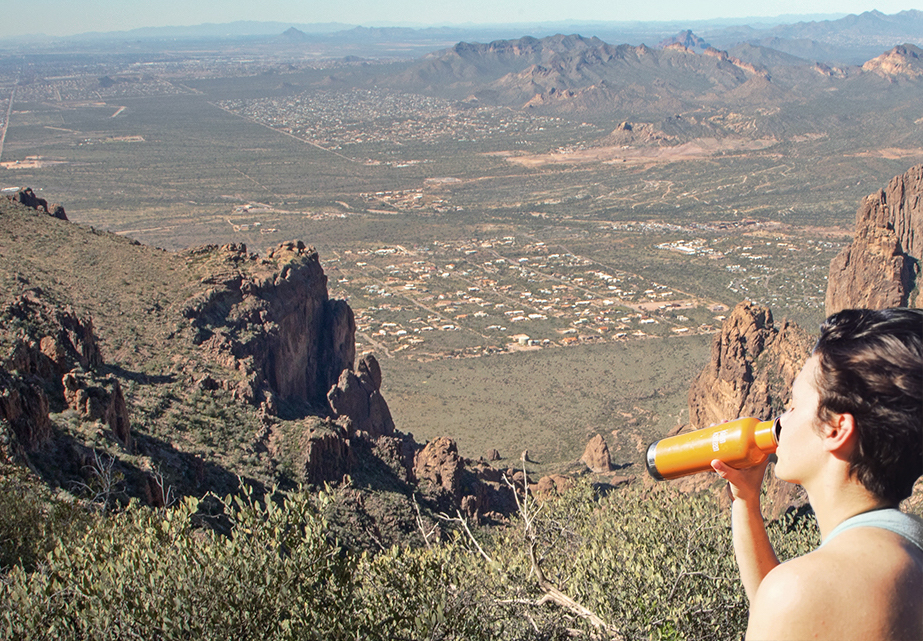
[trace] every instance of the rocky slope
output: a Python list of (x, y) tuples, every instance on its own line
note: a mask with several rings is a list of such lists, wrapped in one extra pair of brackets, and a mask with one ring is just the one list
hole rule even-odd
[[(163, 252), (117, 236), (81, 227), (49, 214), (47, 205), (18, 197), (0, 200), (0, 458), (30, 466), (47, 484), (88, 500), (102, 500), (94, 485), (104, 474), (109, 484), (103, 500), (121, 503), (132, 497), (160, 506), (181, 495), (232, 492), (240, 481), (258, 486), (335, 483), (347, 522), (362, 514), (380, 542), (416, 529), (411, 497), (418, 495), (424, 508), (489, 518), (513, 508), (510, 489), (494, 468), (461, 458), (449, 438), (422, 445), (397, 430), (381, 390), (381, 369), (371, 355), (355, 363), (355, 320), (346, 301), (330, 300), (318, 253), (299, 242), (284, 243), (260, 258), (241, 245), (208, 246), (177, 253)], [(395, 510), (379, 507), (389, 503), (404, 506)]]
[(923, 306), (923, 292), (920, 287), (920, 261), (923, 256), (923, 165), (918, 165), (891, 180), (887, 187), (865, 198), (857, 210), (854, 240), (831, 262), (826, 297), (827, 315), (848, 307), (869, 307), (878, 308), (912, 305), (918, 307)]

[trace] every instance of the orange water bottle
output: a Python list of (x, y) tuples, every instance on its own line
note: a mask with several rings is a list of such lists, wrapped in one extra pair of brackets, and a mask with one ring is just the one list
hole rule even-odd
[(647, 451), (647, 469), (651, 476), (658, 480), (674, 479), (688, 475), (711, 470), (711, 460), (718, 459), (734, 468), (741, 469), (761, 463), (772, 453), (776, 451), (781, 426), (779, 417), (762, 422), (755, 418), (744, 418), (662, 439), (651, 444)]

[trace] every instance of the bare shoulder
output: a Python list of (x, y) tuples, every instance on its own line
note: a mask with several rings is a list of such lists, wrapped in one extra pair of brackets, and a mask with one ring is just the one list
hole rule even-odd
[(923, 601), (919, 597), (923, 588), (923, 554), (900, 537), (880, 529), (862, 528), (842, 534), (825, 547), (777, 566), (762, 581), (752, 603), (747, 637), (749, 641), (797, 639), (923, 639)]
[(748, 641), (799, 639), (814, 638), (814, 634), (810, 633), (817, 624), (817, 617), (822, 605), (830, 602), (829, 586), (823, 554), (818, 558), (815, 552), (779, 565), (769, 572), (760, 584), (751, 606), (747, 635)]

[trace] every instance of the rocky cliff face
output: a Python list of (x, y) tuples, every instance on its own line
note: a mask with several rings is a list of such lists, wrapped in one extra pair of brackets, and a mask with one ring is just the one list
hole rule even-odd
[(737, 305), (724, 323), (721, 332), (714, 338), (710, 361), (692, 384), (689, 395), (690, 429), (696, 429), (742, 416), (750, 416), (765, 420), (782, 411), (790, 393), (791, 385), (809, 353), (813, 342), (806, 332), (788, 320), (775, 324), (770, 309), (748, 302), (742, 302)]
[(891, 180), (887, 187), (865, 198), (856, 213), (856, 228), (853, 242), (831, 262), (826, 297), (827, 315), (846, 308), (862, 307), (879, 308), (902, 306), (923, 306), (923, 288), (919, 288), (920, 274), (919, 262), (923, 256), (923, 165), (918, 165)]
[(352, 370), (355, 357), (355, 321), (351, 310), (344, 301), (328, 300), (327, 282), (316, 251), (299, 242), (281, 244), (264, 258), (248, 253), (244, 245), (208, 246), (187, 252), (186, 260), (192, 262), (210, 261), (209, 274), (201, 280), (205, 288), (186, 302), (183, 313), (196, 330), (194, 339), (215, 362), (239, 370), (244, 381), (233, 383), (235, 395), (242, 400), (261, 405), (269, 415), (277, 414), (278, 402), (306, 404), (316, 408), (327, 408), (326, 395), (344, 370)]
[(129, 448), (131, 439), (128, 410), (118, 380), (100, 373), (104, 364), (91, 319), (79, 317), (70, 306), (60, 307), (47, 301), (40, 290), (29, 290), (0, 312), (5, 330), (3, 340), (6, 354), (0, 354), (0, 417), (12, 429), (17, 446), (27, 452), (36, 451), (52, 439), (52, 425), (48, 415), (52, 407), (72, 409), (88, 420), (100, 420), (111, 429), (113, 436)]

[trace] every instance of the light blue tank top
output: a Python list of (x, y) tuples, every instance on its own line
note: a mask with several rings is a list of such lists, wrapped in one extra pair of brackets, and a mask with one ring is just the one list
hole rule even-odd
[(835, 537), (845, 531), (857, 527), (874, 527), (884, 529), (899, 534), (918, 547), (923, 551), (923, 519), (915, 516), (906, 514), (894, 508), (885, 508), (862, 513), (847, 519), (838, 525), (822, 542), (821, 547), (827, 544)]

